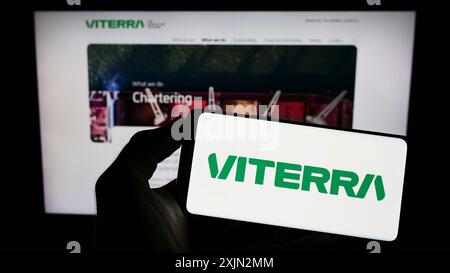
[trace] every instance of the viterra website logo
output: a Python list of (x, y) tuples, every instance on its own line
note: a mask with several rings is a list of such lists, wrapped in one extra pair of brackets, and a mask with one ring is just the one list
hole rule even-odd
[[(209, 166), (211, 178), (222, 180), (226, 180), (229, 176), (234, 165), (236, 165), (236, 172), (234, 178), (235, 182), (244, 182), (246, 175), (248, 165), (252, 165), (256, 167), (254, 184), (261, 185), (265, 184), (266, 169), (271, 168), (275, 168), (275, 177), (274, 186), (277, 187), (296, 190), (310, 191), (312, 182), (316, 185), (318, 191), (323, 194), (339, 195), (345, 194), (349, 197), (365, 199), (370, 186), (374, 184), (377, 200), (380, 201), (384, 199), (385, 193), (382, 176), (373, 174), (365, 174), (357, 191), (356, 189), (361, 180), (357, 173), (352, 171), (334, 169), (330, 170), (321, 167), (295, 164), (285, 162), (254, 158), (250, 158), (233, 155), (228, 155), (220, 171), (216, 153), (211, 153), (208, 157)], [(302, 180), (300, 172), (303, 171)], [(342, 187), (343, 191), (339, 191)], [(326, 188), (329, 184), (329, 189)]]
[(87, 27), (87, 28), (91, 29), (95, 28), (96, 29), (140, 29), (144, 28), (144, 20), (121, 19), (120, 19), (96, 19), (92, 20), (86, 20), (85, 23)]

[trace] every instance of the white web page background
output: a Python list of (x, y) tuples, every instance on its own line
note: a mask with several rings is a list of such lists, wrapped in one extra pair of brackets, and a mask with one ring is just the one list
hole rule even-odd
[[(46, 213), (96, 214), (94, 185), (98, 177), (113, 160), (132, 135), (146, 127), (112, 127), (113, 142), (109, 143), (95, 143), (90, 140), (89, 118), (87, 48), (88, 44), (203, 44), (328, 45), (355, 45), (357, 49), (356, 77), (353, 116), (353, 128), (358, 129), (405, 135), (407, 125), (414, 33), (415, 12), (409, 12), (35, 12), (36, 47), (45, 202)], [(127, 19), (143, 20), (146, 25), (143, 29), (99, 28), (87, 28), (86, 20)], [(160, 185), (175, 178), (178, 159), (178, 152), (166, 162), (150, 182), (156, 185)], [(223, 42), (204, 42), (204, 39), (222, 39)], [(147, 28), (151, 19), (153, 28)], [(157, 143), (149, 143), (149, 148)]]

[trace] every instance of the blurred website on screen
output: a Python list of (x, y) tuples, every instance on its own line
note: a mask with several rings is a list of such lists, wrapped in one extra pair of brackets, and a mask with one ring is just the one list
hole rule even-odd
[[(280, 119), (323, 124), (334, 127), (349, 128), (402, 135), (406, 135), (407, 129), (415, 18), (415, 12), (35, 12), (36, 46), (45, 203), (47, 213), (96, 214), (94, 184), (135, 132), (163, 125), (171, 121), (171, 113), (177, 109), (191, 109), (208, 105), (211, 101), (225, 109), (225, 105), (234, 105), (236, 109), (255, 109), (255, 116), (259, 105), (267, 105), (276, 94)], [(158, 187), (176, 178), (179, 156), (178, 152), (160, 164), (156, 173), (149, 181), (152, 187)], [(199, 103), (193, 104), (194, 97), (201, 98)], [(159, 143), (148, 143), (148, 149)]]

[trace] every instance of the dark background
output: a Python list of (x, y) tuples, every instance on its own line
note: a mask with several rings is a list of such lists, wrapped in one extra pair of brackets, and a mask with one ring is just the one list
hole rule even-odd
[[(92, 251), (95, 222), (95, 217), (89, 216), (47, 215), (43, 213), (43, 199), (37, 88), (32, 10), (36, 9), (63, 10), (91, 9), (96, 10), (287, 10), (388, 10), (417, 9), (416, 30), (410, 112), (408, 127), (408, 156), (399, 234), (395, 242), (381, 242), (383, 252), (448, 251), (448, 182), (446, 152), (448, 145), (447, 115), (445, 105), (448, 74), (447, 64), (448, 48), (446, 40), (448, 33), (445, 10), (441, 1), (382, 1), (382, 7), (368, 6), (365, 1), (298, 1), (291, 3), (280, 1), (271, 4), (239, 1), (140, 1), (133, 0), (121, 1), (82, 1), (82, 7), (67, 7), (65, 1), (42, 1), (34, 5), (20, 1), (21, 7), (10, 7), (5, 13), (13, 19), (6, 21), (2, 29), (3, 55), (1, 115), (2, 127), (2, 173), (0, 233), (0, 251), (33, 251), (66, 252), (65, 248), (68, 241), (75, 240), (80, 241), (83, 253)], [(366, 240), (338, 236), (343, 240), (347, 240), (360, 247), (360, 253), (366, 253)]]

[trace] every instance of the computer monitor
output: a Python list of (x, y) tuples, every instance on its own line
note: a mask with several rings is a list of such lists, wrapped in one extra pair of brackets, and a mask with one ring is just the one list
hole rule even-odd
[[(79, 214), (96, 214), (94, 185), (99, 176), (109, 165), (134, 133), (166, 124), (174, 115), (211, 104), (222, 107), (233, 105), (236, 112), (261, 115), (257, 106), (275, 101), (280, 118), (300, 122), (313, 123), (342, 128), (349, 128), (400, 135), (406, 135), (407, 128), (415, 23), (415, 11), (303, 12), (235, 12), (139, 12), (135, 11), (107, 12), (81, 12), (37, 11), (35, 15), (35, 31), (45, 208), (46, 213)], [(160, 164), (155, 174), (149, 182), (152, 187), (158, 187), (176, 178), (179, 156), (177, 152)], [(159, 143), (147, 143), (149, 149)]]

